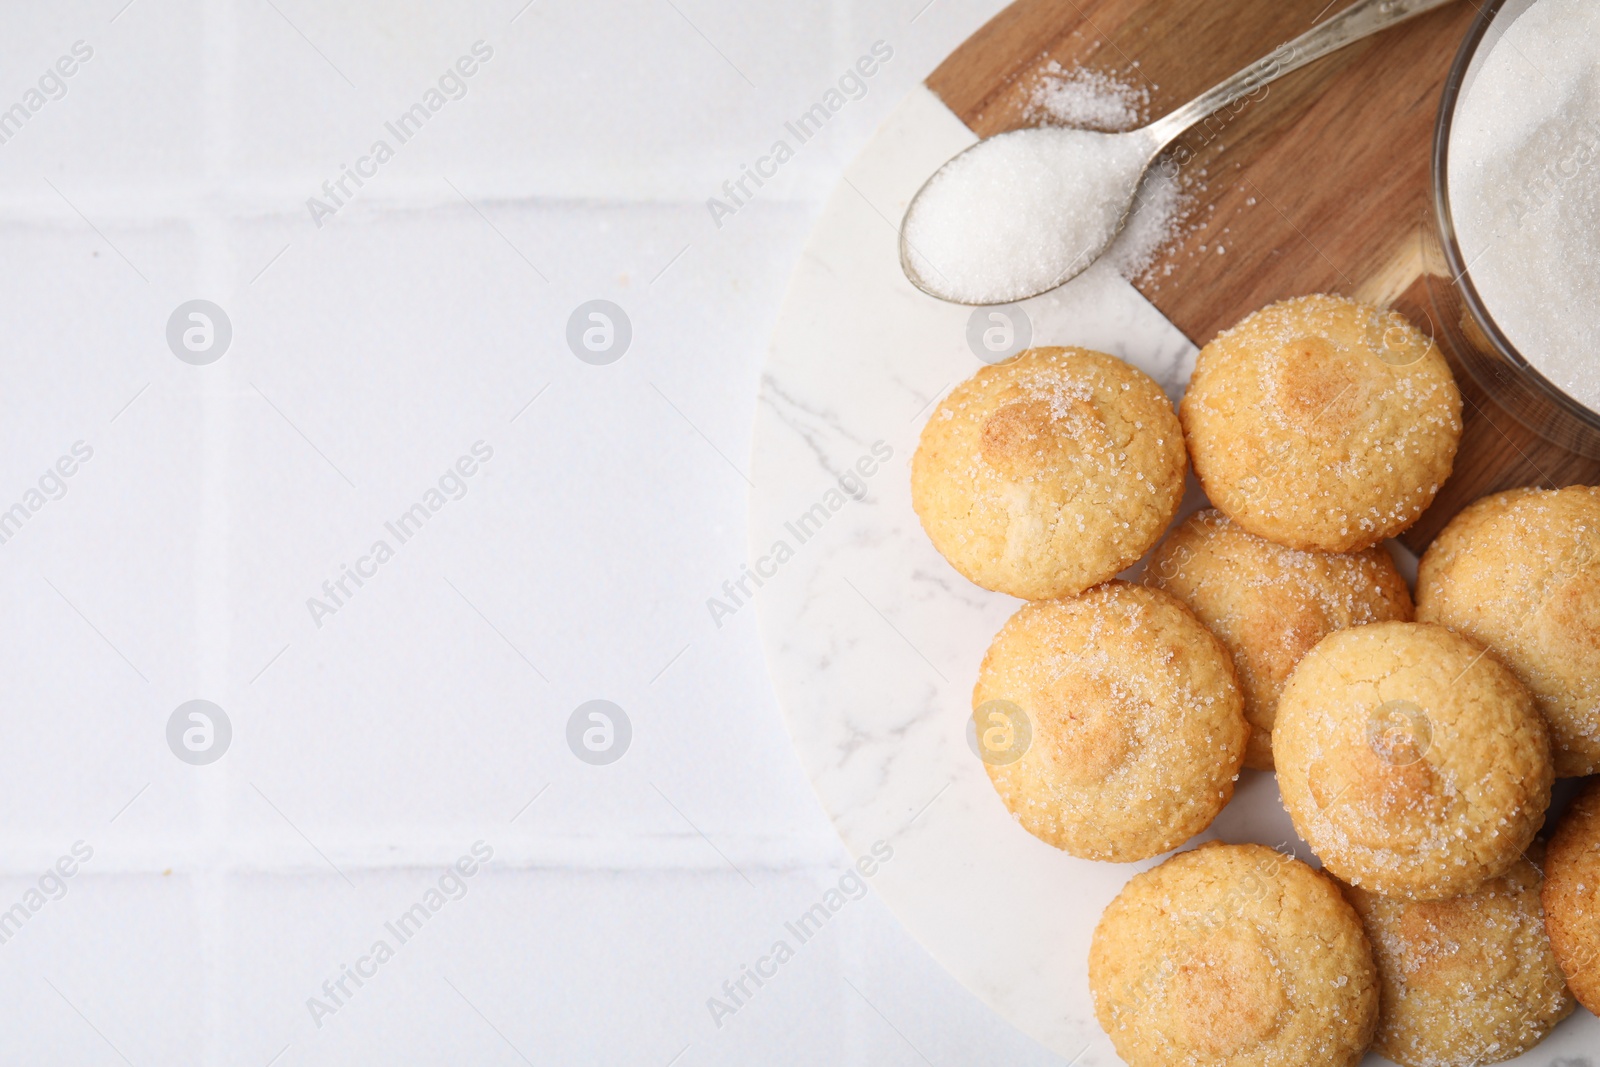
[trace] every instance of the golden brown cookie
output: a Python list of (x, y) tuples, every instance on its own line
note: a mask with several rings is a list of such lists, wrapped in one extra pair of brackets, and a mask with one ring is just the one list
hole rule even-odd
[(1410, 592), (1387, 551), (1380, 546), (1355, 554), (1312, 553), (1286, 548), (1249, 533), (1217, 510), (1196, 512), (1165, 539), (1146, 564), (1143, 582), (1176, 595), (1217, 635), (1232, 654), (1244, 700), (1245, 715), (1252, 728), (1245, 766), (1272, 771), (1271, 733), (1281, 688), (1298, 660), (1328, 633), (1354, 625), (1390, 620), (1411, 621), (1413, 610)]
[(1075, 595), (1131, 566), (1155, 543), (1175, 514), (1182, 497), (1187, 461), (1177, 417), (1161, 388), (1143, 372), (1111, 356), (1082, 349), (1032, 348), (1000, 365), (984, 367), (941, 401), (924, 428), (912, 465), (912, 502), (932, 543), (957, 571), (984, 588), (1034, 600)]
[(1211, 342), (1200, 354), (1179, 412), (1196, 472), (1212, 502), (1250, 532), (1295, 549), (1358, 552), (1406, 529), (1424, 512), (1451, 471), (1462, 428), (1460, 395), (1441, 351), (1401, 316), (1339, 297), (1319, 295), (1288, 300), (1259, 311)]
[(1465, 894), (1509, 870), (1531, 843), (1549, 805), (1553, 777), (1547, 728), (1529, 693), (1503, 665), (1468, 640), (1438, 625), (1385, 621), (1336, 632), (1319, 643), (1296, 667), (1280, 697), (1273, 741), (1280, 794), (1297, 830), (1333, 875), (1369, 891), (1418, 900), (1436, 900)]
[(1090, 949), (1089, 979), (1098, 1020), (1129, 1067), (1227, 1066), (1232, 1067), (1352, 1067), (1362, 1059), (1379, 1016), (1379, 988), (1370, 946), (1358, 916), (1330, 879), (1292, 858), (1262, 846), (1210, 842), (1134, 877), (1105, 911), (1095, 931)]
[(1578, 486), (1556, 491), (1520, 489), (1483, 498), (1459, 514), (1434, 541), (1420, 563), (1417, 594), (1419, 619), (1445, 625), (1488, 647), (1532, 691), (1550, 726), (1556, 774), (1565, 778), (1600, 772), (1600, 488)]
[(1172, 849), (1206, 828), (1231, 797), (1249, 732), (1226, 649), (1179, 601), (1159, 591), (1114, 580), (1075, 598), (1031, 603), (1022, 607), (1001, 629), (985, 656), (973, 696), (974, 716), (986, 769), (1003, 802), (1022, 826), (1045, 842), (1081, 858), (1127, 862), (1148, 858)]
[[(1467, 895), (1425, 904), (1384, 897), (1347, 885), (1345, 894), (1362, 918), (1372, 946), (1382, 986), (1381, 1015), (1373, 1050), (1404, 1067), (1492, 1064), (1518, 1056), (1540, 1043), (1575, 1007), (1547, 935), (1540, 901), (1541, 873), (1529, 859), (1519, 859), (1508, 872)], [(1529, 854), (1538, 859), (1538, 845)]]
[(1576, 998), (1589, 1010), (1600, 1015), (1600, 779), (1589, 784), (1562, 817), (1549, 844), (1545, 862), (1545, 880), (1542, 897), (1545, 919), (1556, 957)]

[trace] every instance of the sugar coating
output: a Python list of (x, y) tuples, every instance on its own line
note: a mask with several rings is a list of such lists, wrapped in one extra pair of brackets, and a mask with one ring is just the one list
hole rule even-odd
[(1067, 128), (1035, 128), (999, 134), (963, 153), (940, 170), (916, 198), (904, 222), (903, 233), (913, 267), (951, 297), (967, 304), (997, 303), (1048, 290), (1089, 265), (1117, 234), (1149, 159), (1147, 147), (1135, 138)]
[(1033, 348), (998, 366), (985, 367), (953, 390), (930, 415), (912, 462), (912, 502), (930, 540), (955, 569), (980, 586), (1029, 600), (1073, 595), (1110, 578), (1138, 560), (1159, 538), (1180, 505), (1187, 462), (1180, 429), (1170, 401), (1151, 378), (1113, 356), (1081, 349)]
[(1461, 398), (1442, 352), (1400, 315), (1336, 296), (1316, 295), (1284, 301), (1257, 312), (1204, 347), (1179, 410), (1195, 469), (1211, 501), (1248, 531), (1287, 546), (1309, 551), (1359, 552), (1406, 529), (1424, 512), (1451, 471), (1461, 432)]
[(1600, 373), (1593, 354), (1600, 348), (1600, 7), (1591, 0), (1539, 0), (1518, 17), (1482, 60), (1457, 109), (1451, 134), (1449, 184), (1453, 220), (1470, 276), (1493, 319), (1525, 358), (1561, 388), (1593, 410), (1600, 411)]
[[(1280, 697), (1272, 743), (1280, 792), (1295, 828), (1333, 875), (1371, 892), (1417, 900), (1436, 900), (1468, 893), (1510, 869), (1531, 843), (1549, 805), (1553, 776), (1547, 728), (1529, 693), (1503, 665), (1467, 639), (1444, 628), (1425, 623), (1381, 622), (1331, 633), (1298, 663)], [(1397, 743), (1381, 728), (1394, 708), (1412, 708), (1422, 724), (1409, 744)]]
[(1147, 562), (1143, 582), (1176, 595), (1216, 634), (1232, 655), (1252, 730), (1245, 765), (1256, 769), (1273, 770), (1271, 736), (1279, 695), (1296, 663), (1327, 634), (1346, 627), (1387, 620), (1410, 621), (1413, 611), (1410, 593), (1388, 552), (1380, 546), (1355, 554), (1313, 553), (1286, 548), (1249, 533), (1215, 509), (1195, 513), (1167, 537)]
[(1297, 860), (1262, 846), (1210, 842), (1134, 877), (1103, 913), (1090, 943), (1089, 978), (1097, 1017), (1122, 1059), (1132, 1067), (1352, 1067), (1362, 1059), (1378, 1019), (1379, 989), (1370, 945), (1357, 915), (1330, 880)]
[(1532, 691), (1550, 727), (1556, 774), (1563, 777), (1600, 773), (1600, 488), (1577, 486), (1555, 491), (1521, 489), (1485, 497), (1460, 513), (1432, 543), (1418, 569), (1418, 618), (1451, 627), (1490, 649)]
[(1019, 761), (1004, 765), (985, 764), (993, 785), (1016, 821), (1041, 840), (1081, 858), (1129, 862), (1149, 858), (1174, 848), (1206, 828), (1231, 797), (1249, 735), (1230, 660), (1217, 640), (1175, 597), (1116, 580), (1075, 598), (1026, 604), (1002, 627), (984, 658), (972, 699), (975, 710), (994, 700), (1011, 701), (1029, 718), (1033, 740)]
[(1551, 838), (1545, 862), (1545, 882), (1541, 896), (1546, 924), (1556, 956), (1573, 994), (1589, 1010), (1600, 1014), (1600, 781), (1591, 782), (1564, 815)]
[[(1539, 1044), (1576, 1007), (1547, 936), (1540, 899), (1542, 876), (1533, 862), (1520, 858), (1507, 873), (1470, 894), (1441, 901), (1420, 903), (1379, 896), (1354, 887), (1345, 887), (1345, 894), (1362, 918), (1373, 950), (1382, 988), (1380, 1021), (1373, 1050), (1403, 1067), (1478, 1067), (1514, 1058)], [(1529, 854), (1538, 859), (1538, 845)]]

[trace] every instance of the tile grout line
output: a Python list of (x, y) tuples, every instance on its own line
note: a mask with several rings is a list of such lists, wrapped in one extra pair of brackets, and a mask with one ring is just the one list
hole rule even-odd
[[(235, 359), (227, 358), (204, 368), (182, 368), (198, 378), (202, 450), (194, 600), (197, 621), (198, 663), (194, 676), (202, 691), (181, 694), (181, 699), (203, 698), (231, 703), (228, 676), (231, 618), (229, 595), (230, 502), (228, 496), (233, 414), (232, 383)], [(227, 864), (218, 861), (230, 836), (233, 769), (226, 758), (193, 783), (191, 796), (203, 806), (200, 822), (208, 845), (194, 882), (205, 990), (200, 1008), (204, 1018), (200, 1060), (207, 1067), (219, 1067), (226, 1059), (225, 1029), (229, 1011), (225, 993), (231, 943), (232, 886)], [(232, 110), (237, 38), (235, 0), (203, 0), (202, 18), (205, 149), (202, 157), (205, 186), (214, 187), (232, 150)], [(194, 288), (178, 299), (207, 298), (226, 305), (235, 289), (230, 219), (209, 196), (201, 199), (193, 221), (198, 264), (195, 277), (183, 280)], [(226, 706), (238, 729), (244, 717)]]
[[(505, 871), (561, 869), (584, 871), (623, 869), (638, 871), (723, 870), (723, 862), (706, 853), (703, 838), (687, 826), (680, 830), (633, 834), (620, 838), (613, 834), (574, 836), (523, 833), (497, 847), (495, 866)], [(377, 837), (355, 829), (330, 837), (324, 827), (313, 828), (317, 844), (339, 869), (366, 874), (435, 870), (449, 865), (460, 855), (459, 841), (485, 835), (492, 824), (483, 822), (448, 827), (426, 842), (408, 838), (403, 831)], [(162, 874), (169, 869), (189, 876), (203, 873), (202, 862), (216, 851), (184, 834), (169, 837), (142, 837), (119, 844), (115, 860), (96, 861), (92, 875)], [(235, 838), (217, 868), (231, 875), (241, 872), (272, 875), (328, 872), (329, 867), (288, 834), (270, 833)], [(791, 838), (723, 830), (717, 836), (742, 865), (762, 870), (831, 868), (835, 860), (834, 841), (822, 838), (799, 845)], [(58, 847), (54, 837), (42, 837), (0, 855), (0, 877), (24, 877), (49, 864)], [(278, 820), (263, 803), (261, 821)], [(291, 803), (289, 815), (299, 814)]]
[[(322, 178), (308, 174), (269, 190), (247, 193), (181, 186), (160, 189), (141, 189), (122, 184), (73, 186), (74, 201), (93, 205), (90, 212), (97, 223), (107, 227), (137, 227), (193, 223), (205, 218), (293, 220), (306, 225), (305, 196)], [(509, 174), (498, 188), (492, 175), (486, 180), (489, 191), (477, 190), (473, 201), (483, 207), (565, 207), (581, 210), (630, 209), (690, 209), (703, 214), (704, 202), (692, 189), (664, 194), (642, 190), (587, 195), (576, 189), (555, 189), (540, 194), (526, 192), (532, 177)], [(371, 212), (410, 213), (461, 208), (461, 200), (453, 194), (442, 195), (427, 183), (397, 179), (364, 195), (361, 203)], [(14, 194), (0, 186), (0, 225), (18, 223), (39, 226), (59, 221), (63, 228), (80, 228), (83, 222), (54, 195)], [(786, 195), (772, 191), (762, 201), (780, 207), (817, 207), (827, 200), (823, 193)], [(208, 201), (215, 206), (195, 208), (196, 201)]]

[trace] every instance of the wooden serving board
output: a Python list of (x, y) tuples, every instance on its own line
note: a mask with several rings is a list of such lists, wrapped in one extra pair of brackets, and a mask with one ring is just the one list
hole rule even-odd
[[(1196, 201), (1192, 229), (1167, 251), (1140, 291), (1199, 345), (1258, 308), (1289, 296), (1330, 291), (1397, 308), (1435, 336), (1451, 357), (1465, 400), (1465, 436), (1454, 473), (1429, 512), (1402, 538), (1419, 553), (1460, 509), (1486, 493), (1524, 485), (1600, 484), (1600, 464), (1543, 441), (1490, 400), (1460, 365), (1438, 329), (1423, 274), (1423, 227), (1432, 227), (1431, 146), (1443, 85), (1478, 7), (1469, 1), (1448, 6), (1289, 74), (1235, 114), (1224, 111), (1189, 133), (1183, 147)], [(1150, 115), (1162, 115), (1348, 4), (1347, 0), (1048, 0), (1017, 0), (966, 41), (929, 78), (926, 85), (982, 138), (1028, 124), (1027, 103), (1047, 63), (1097, 70), (1150, 89)]]

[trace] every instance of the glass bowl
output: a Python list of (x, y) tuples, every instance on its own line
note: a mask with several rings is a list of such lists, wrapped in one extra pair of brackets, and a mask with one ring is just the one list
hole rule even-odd
[(1456, 59), (1445, 86), (1433, 149), (1433, 194), (1437, 227), (1424, 227), (1427, 284), (1442, 333), (1472, 378), (1498, 405), (1540, 437), (1580, 455), (1600, 459), (1600, 414), (1584, 406), (1550, 381), (1525, 359), (1495, 322), (1475, 287), (1467, 262), (1458, 243), (1449, 194), (1450, 141), (1457, 107), (1470, 87), (1484, 57), (1511, 23), (1538, 0), (1486, 0)]

